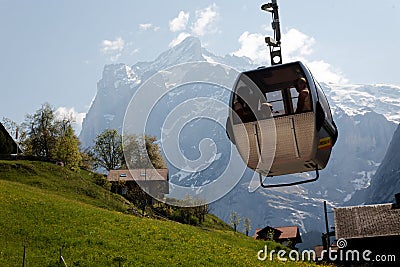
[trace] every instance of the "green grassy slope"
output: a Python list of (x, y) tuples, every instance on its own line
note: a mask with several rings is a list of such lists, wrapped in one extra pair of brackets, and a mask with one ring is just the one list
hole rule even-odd
[[(118, 266), (117, 258), (122, 258), (121, 266), (236, 266), (279, 266), (285, 264), (280, 262), (261, 262), (257, 260), (257, 252), (264, 247), (264, 243), (231, 231), (194, 227), (173, 222), (142, 218), (122, 213), (125, 208), (119, 197), (111, 195), (105, 196), (104, 191), (98, 186), (91, 184), (89, 172), (77, 175), (59, 167), (47, 163), (15, 162), (0, 162), (0, 266), (22, 266), (23, 244), (27, 246), (26, 266), (57, 266), (59, 252), (59, 248), (63, 246), (63, 255), (68, 266)], [(285, 266), (308, 266), (308, 263), (286, 263)], [(276, 249), (274, 243), (268, 243), (269, 249)]]
[(75, 199), (85, 203), (111, 210), (124, 211), (129, 207), (124, 204), (123, 197), (113, 194), (94, 184), (94, 173), (82, 170), (78, 173), (72, 172), (65, 168), (52, 163), (42, 162), (20, 161), (0, 161), (0, 179), (18, 182), (22, 184), (31, 186), (45, 190), (49, 193), (54, 193), (60, 196), (71, 199)]

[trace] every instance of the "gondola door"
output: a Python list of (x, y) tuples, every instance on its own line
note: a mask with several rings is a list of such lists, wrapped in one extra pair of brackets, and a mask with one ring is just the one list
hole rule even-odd
[(232, 128), (232, 136), (237, 148), (242, 158), (248, 167), (260, 173), (267, 175), (273, 161), (275, 155), (276, 141), (276, 135), (275, 122), (272, 116), (270, 108), (267, 104), (265, 96), (255, 83), (249, 79), (246, 75), (241, 75), (236, 83), (235, 92), (231, 101), (232, 109), (230, 117)]

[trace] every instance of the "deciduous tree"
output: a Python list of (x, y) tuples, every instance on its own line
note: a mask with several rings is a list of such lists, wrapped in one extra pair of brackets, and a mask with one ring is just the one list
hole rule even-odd
[(230, 222), (231, 226), (233, 226), (235, 233), (237, 230), (237, 226), (240, 224), (241, 220), (240, 216), (234, 211), (232, 211), (230, 215)]
[(28, 114), (23, 125), (24, 132), (20, 133), (21, 142), (24, 148), (24, 154), (31, 155), (48, 160), (57, 160), (62, 161), (64, 165), (76, 170), (79, 168), (81, 161), (81, 156), (79, 150), (79, 141), (75, 134), (72, 124), (74, 119), (71, 115), (60, 118), (56, 116), (54, 108), (50, 104), (46, 103), (32, 115)]
[(46, 103), (32, 115), (28, 114), (23, 125), (27, 134), (25, 139), (23, 143), (25, 147), (25, 152), (32, 155), (46, 159), (51, 159), (53, 158), (57, 141), (57, 130), (55, 120), (54, 108), (50, 104)]
[(251, 223), (250, 219), (246, 217), (244, 220), (244, 228), (246, 235), (247, 237), (251, 229)]
[(70, 121), (65, 119), (58, 122), (59, 131), (57, 139), (55, 151), (55, 155), (56, 159), (62, 161), (64, 165), (70, 167), (71, 169), (78, 170), (80, 166), (82, 159), (81, 154), (79, 150), (79, 141), (75, 134)]
[(157, 138), (153, 136), (145, 136), (144, 139), (135, 135), (128, 135), (124, 137), (124, 152), (126, 163), (130, 168), (155, 168), (157, 169), (166, 168), (166, 163), (161, 154), (160, 149), (157, 143)]
[(153, 136), (147, 136), (146, 134), (145, 139), (145, 144), (147, 153), (153, 167), (157, 169), (158, 169), (166, 168), (166, 163), (162, 156), (160, 152), (160, 149), (157, 143), (157, 138)]
[(91, 154), (94, 158), (96, 167), (104, 167), (107, 171), (112, 170), (119, 169), (123, 165), (124, 161), (123, 151), (122, 144), (122, 138), (118, 131), (114, 129), (106, 129), (100, 134), (96, 137), (94, 145), (91, 150)]

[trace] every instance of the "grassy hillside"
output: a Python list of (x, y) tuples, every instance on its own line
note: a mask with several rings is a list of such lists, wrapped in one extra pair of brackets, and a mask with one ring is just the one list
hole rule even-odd
[[(264, 243), (231, 231), (195, 227), (172, 222), (137, 217), (123, 213), (127, 208), (123, 203), (123, 199), (107, 193), (101, 188), (92, 183), (91, 174), (86, 172), (75, 174), (61, 167), (46, 163), (28, 162), (14, 162), (0, 161), (0, 266), (22, 266), (23, 244), (27, 247), (26, 266), (58, 266), (59, 247), (63, 247), (63, 255), (68, 266), (118, 266), (118, 259), (121, 259), (121, 266), (233, 266), (281, 266), (282, 262), (261, 262), (257, 260), (257, 252), (264, 247)], [(289, 266), (310, 266), (305, 263), (285, 263)], [(267, 243), (269, 249), (276, 249), (274, 243)]]
[(75, 200), (110, 210), (125, 211), (129, 208), (124, 203), (124, 199), (118, 195), (112, 194), (94, 183), (95, 175), (94, 173), (82, 170), (78, 173), (70, 171), (66, 168), (51, 163), (43, 162), (19, 161), (0, 161), (0, 179), (12, 181), (42, 189), (49, 193), (53, 193), (66, 198)]

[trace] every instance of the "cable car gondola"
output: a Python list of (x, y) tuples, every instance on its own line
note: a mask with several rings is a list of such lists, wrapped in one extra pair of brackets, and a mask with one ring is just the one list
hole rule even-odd
[[(272, 13), (274, 19), (272, 24), (277, 40), (267, 37), (266, 41), (270, 47), (271, 61), (271, 67), (263, 67), (253, 70), (242, 72), (237, 79), (230, 98), (230, 112), (227, 122), (227, 131), (229, 139), (235, 144), (242, 158), (248, 167), (259, 173), (261, 186), (266, 188), (296, 185), (314, 181), (319, 178), (318, 170), (322, 169), (327, 165), (333, 146), (337, 140), (338, 134), (327, 99), (320, 86), (309, 70), (301, 61), (282, 64), (280, 49), (280, 38), (278, 14), (278, 8), (275, 0), (270, 4), (263, 5), (262, 9)], [(277, 176), (304, 172), (316, 170), (315, 178), (288, 183), (264, 185), (262, 181), (262, 176)]]

